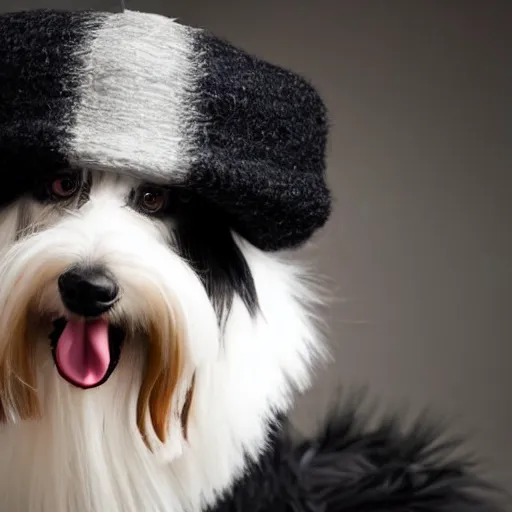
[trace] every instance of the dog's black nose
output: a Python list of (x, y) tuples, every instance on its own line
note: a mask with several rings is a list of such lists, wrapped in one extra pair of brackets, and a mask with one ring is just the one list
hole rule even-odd
[(73, 313), (87, 317), (93, 317), (98, 316), (107, 311), (114, 305), (117, 300), (119, 292), (119, 288), (115, 280), (104, 269), (97, 267), (88, 267), (76, 266), (69, 269), (59, 277), (58, 282), (59, 291), (64, 305)]

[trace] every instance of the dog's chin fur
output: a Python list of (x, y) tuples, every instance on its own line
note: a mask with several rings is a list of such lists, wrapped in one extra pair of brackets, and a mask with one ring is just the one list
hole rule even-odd
[[(211, 504), (241, 475), (247, 462), (261, 454), (276, 415), (290, 408), (294, 392), (308, 387), (311, 366), (322, 351), (314, 313), (317, 300), (300, 268), (279, 255), (263, 253), (233, 234), (233, 239), (250, 272), (258, 305), (252, 311), (241, 294), (234, 293), (222, 318), (199, 273), (184, 254), (180, 253), (173, 218), (148, 218), (125, 204), (135, 182), (103, 175), (94, 182), (84, 205), (44, 205), (27, 195), (3, 210), (0, 219), (0, 418), (0, 510), (12, 512), (117, 512), (198, 511)], [(127, 332), (119, 363), (107, 382), (96, 388), (82, 391), (60, 377), (50, 351), (51, 319), (68, 314), (59, 299), (57, 277), (76, 262), (102, 264), (116, 275), (123, 296), (108, 317)]]

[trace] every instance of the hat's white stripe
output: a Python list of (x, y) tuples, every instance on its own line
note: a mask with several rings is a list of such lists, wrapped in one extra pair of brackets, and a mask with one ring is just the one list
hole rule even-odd
[(90, 40), (90, 46), (83, 54), (83, 78), (79, 104), (72, 132), (72, 145), (71, 162), (88, 167), (127, 172), (156, 181), (178, 181), (189, 168), (187, 156), (190, 152), (191, 124), (195, 115), (193, 111), (193, 90), (202, 68), (194, 57), (193, 43), (195, 30), (167, 18), (156, 15), (127, 11), (109, 16)]

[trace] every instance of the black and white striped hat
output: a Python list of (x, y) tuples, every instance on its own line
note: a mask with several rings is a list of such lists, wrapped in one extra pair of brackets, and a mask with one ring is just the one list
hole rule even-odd
[(186, 187), (223, 211), (241, 235), (262, 249), (271, 250), (293, 247), (305, 241), (327, 221), (330, 209), (330, 196), (324, 177), (327, 126), (325, 108), (316, 91), (301, 77), (254, 57), (201, 30), (188, 27), (161, 16), (129, 11), (121, 13), (37, 11), (0, 15), (0, 165), (4, 180), (0, 189), (0, 204), (5, 204), (24, 192), (38, 175), (71, 166), (126, 173), (159, 183)]

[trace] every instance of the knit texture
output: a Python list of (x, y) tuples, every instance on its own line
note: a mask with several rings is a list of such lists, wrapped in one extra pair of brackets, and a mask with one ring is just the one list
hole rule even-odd
[(75, 121), (77, 107), (80, 100), (79, 88), (83, 80), (83, 71), (80, 59), (79, 49), (85, 46), (89, 37), (101, 23), (104, 16), (100, 14), (42, 11), (0, 15), (0, 167), (2, 174), (2, 186), (0, 190), (0, 203), (5, 204), (28, 190), (35, 180), (47, 174), (68, 166), (68, 155), (71, 148), (71, 128)]
[(0, 162), (4, 175), (4, 186), (0, 194), (0, 204), (5, 204), (27, 191), (43, 176), (62, 167), (83, 167), (133, 175), (138, 178), (163, 185), (185, 187), (222, 213), (232, 229), (262, 250), (276, 250), (296, 247), (310, 238), (327, 221), (331, 200), (325, 177), (325, 156), (327, 133), (326, 109), (316, 90), (306, 80), (294, 73), (259, 59), (202, 30), (187, 27), (165, 17), (129, 11), (121, 13), (39, 11), (0, 15)]
[(197, 104), (202, 118), (208, 120), (205, 127), (198, 125), (197, 136), (197, 154), (189, 181), (189, 185), (216, 204), (222, 204), (241, 234), (257, 245), (272, 249), (299, 244), (325, 223), (330, 213), (330, 196), (325, 182), (323, 170), (327, 131), (326, 110), (316, 91), (301, 77), (256, 58), (210, 35), (201, 35), (196, 42), (198, 52), (204, 49), (203, 66), (209, 71), (203, 75), (199, 85), (202, 100)]

